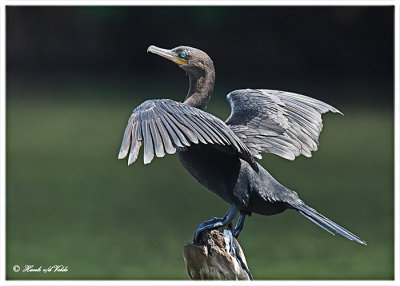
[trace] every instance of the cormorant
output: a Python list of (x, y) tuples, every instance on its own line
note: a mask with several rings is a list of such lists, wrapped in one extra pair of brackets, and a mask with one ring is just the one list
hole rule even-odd
[(365, 245), (365, 241), (327, 218), (308, 206), (299, 198), (298, 194), (282, 185), (269, 174), (256, 160), (261, 158), (261, 152), (273, 153), (286, 159), (293, 160), (300, 154), (310, 158), (311, 152), (317, 150), (319, 135), (323, 126), (321, 114), (328, 112), (341, 113), (339, 110), (321, 101), (302, 95), (283, 91), (260, 89), (245, 89), (232, 91), (226, 96), (231, 108), (231, 114), (225, 122), (204, 111), (213, 91), (215, 80), (215, 71), (213, 62), (206, 53), (198, 49), (186, 46), (181, 46), (168, 50), (150, 45), (147, 51), (163, 57), (175, 63), (186, 72), (189, 78), (189, 91), (183, 103), (168, 99), (147, 100), (134, 109), (125, 130), (118, 158), (123, 160), (129, 153), (128, 166), (138, 159), (139, 148), (144, 145), (144, 164), (150, 163), (155, 156), (162, 157), (167, 153), (172, 154), (176, 152), (181, 163), (198, 182), (218, 195), (232, 206), (223, 218), (213, 218), (199, 225), (194, 236), (195, 243), (200, 232), (209, 229), (230, 223), (239, 211), (240, 215), (232, 234), (237, 238), (243, 227), (245, 218), (252, 213), (264, 215), (272, 215), (280, 213), (287, 209), (294, 209), (305, 217), (331, 234), (337, 233), (349, 239)]

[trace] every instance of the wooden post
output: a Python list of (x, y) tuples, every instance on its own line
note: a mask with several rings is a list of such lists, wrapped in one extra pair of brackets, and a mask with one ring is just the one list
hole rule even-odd
[(205, 231), (200, 234), (197, 245), (186, 243), (184, 246), (184, 258), (190, 278), (196, 280), (254, 280), (250, 272), (243, 252), (237, 240), (232, 235), (231, 226), (222, 226), (215, 229)]

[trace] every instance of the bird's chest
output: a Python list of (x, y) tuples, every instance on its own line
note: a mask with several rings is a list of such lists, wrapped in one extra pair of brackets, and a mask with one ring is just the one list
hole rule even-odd
[(186, 151), (177, 151), (178, 157), (182, 164), (197, 181), (221, 197), (227, 202), (232, 203), (233, 201), (233, 190), (237, 182), (240, 171), (241, 160), (236, 156), (217, 149), (211, 145), (195, 144), (189, 147), (188, 147)]

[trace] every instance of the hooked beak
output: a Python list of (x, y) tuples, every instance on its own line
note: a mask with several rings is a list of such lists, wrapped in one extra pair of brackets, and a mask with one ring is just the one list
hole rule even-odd
[(175, 53), (170, 50), (160, 48), (153, 45), (152, 45), (148, 47), (147, 52), (151, 52), (152, 53), (163, 57), (179, 65), (180, 66), (188, 63), (187, 62), (185, 59), (184, 59), (177, 57)]

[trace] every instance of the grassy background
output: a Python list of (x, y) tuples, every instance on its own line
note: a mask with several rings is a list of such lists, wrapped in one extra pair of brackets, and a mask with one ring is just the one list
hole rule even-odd
[[(24, 82), (8, 85), (7, 98), (7, 279), (188, 279), (182, 256), (183, 243), (191, 241), (196, 225), (213, 216), (222, 216), (230, 206), (200, 185), (183, 169), (174, 155), (155, 160), (149, 165), (143, 166), (142, 158), (128, 169), (126, 161), (117, 161), (117, 155), (124, 128), (132, 109), (146, 98), (162, 97), (181, 99), (173, 94), (163, 94), (155, 87), (134, 91), (127, 87), (102, 85), (99, 80), (95, 85), (51, 85), (47, 82), (45, 87)], [(332, 102), (345, 113), (345, 117), (329, 114), (324, 116), (325, 127), (320, 139), (320, 148), (311, 159), (299, 158), (292, 162), (270, 155), (265, 155), (262, 164), (283, 184), (297, 191), (305, 202), (333, 220), (366, 240), (369, 246), (361, 246), (344, 238), (330, 235), (309, 222), (292, 210), (270, 217), (255, 215), (248, 219), (239, 240), (247, 256), (248, 263), (255, 279), (393, 279), (393, 112), (391, 108), (367, 103)], [(42, 266), (61, 264), (69, 266), (67, 273), (14, 273), (11, 267), (16, 264)], [(208, 111), (224, 119), (229, 113), (229, 106), (219, 93), (210, 103)]]

